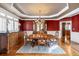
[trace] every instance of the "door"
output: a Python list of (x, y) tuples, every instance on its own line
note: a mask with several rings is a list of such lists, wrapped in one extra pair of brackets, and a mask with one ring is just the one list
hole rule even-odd
[(61, 38), (62, 36), (61, 42), (66, 44), (70, 44), (70, 39), (71, 33), (70, 35), (71, 31), (71, 23), (69, 22), (66, 22), (62, 23), (62, 34)]
[(61, 38), (62, 36), (61, 42), (64, 43), (65, 43), (65, 24), (67, 23), (62, 23), (62, 32), (61, 36), (62, 34)]

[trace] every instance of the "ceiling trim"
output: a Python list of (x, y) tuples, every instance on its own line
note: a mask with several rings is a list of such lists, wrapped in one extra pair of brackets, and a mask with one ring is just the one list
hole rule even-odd
[[(43, 20), (60, 20), (58, 19), (40, 19)], [(19, 19), (22, 20), (38, 20), (36, 19)]]
[[(55, 19), (44, 19), (47, 20), (59, 20), (66, 17), (69, 17), (79, 14), (79, 8), (76, 8), (76, 9), (66, 14), (65, 15)], [(35, 19), (20, 19), (23, 20), (37, 20)]]
[(61, 18), (69, 17), (79, 14), (79, 8), (76, 8), (76, 9), (68, 13), (63, 16), (62, 16), (57, 19), (63, 19)]

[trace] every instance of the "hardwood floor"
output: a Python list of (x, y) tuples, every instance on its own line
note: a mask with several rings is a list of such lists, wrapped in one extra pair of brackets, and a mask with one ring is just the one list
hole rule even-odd
[(65, 50), (66, 54), (49, 54), (37, 53), (26, 53), (28, 54), (20, 53), (16, 53), (16, 52), (22, 45), (23, 44), (15, 45), (14, 48), (10, 48), (10, 49), (9, 53), (5, 54), (0, 54), (0, 56), (79, 56), (79, 44), (77, 44), (73, 42), (69, 43), (71, 44), (64, 43), (60, 41), (59, 42), (59, 46), (64, 49), (64, 52)]
[(79, 45), (72, 42), (72, 43), (71, 47), (70, 45), (66, 45), (66, 44), (60, 46), (66, 51), (66, 54), (48, 54), (36, 53), (26, 53), (28, 54), (20, 53), (16, 53), (17, 50), (15, 49), (20, 48), (16, 46), (16, 48), (14, 49), (12, 49), (12, 53), (7, 54), (3, 54), (0, 56), (79, 56), (79, 51), (75, 50), (74, 47), (79, 50), (78, 47), (79, 49)]
[(72, 54), (77, 55), (79, 55), (79, 43), (72, 42), (71, 45), (72, 49), (76, 52)]

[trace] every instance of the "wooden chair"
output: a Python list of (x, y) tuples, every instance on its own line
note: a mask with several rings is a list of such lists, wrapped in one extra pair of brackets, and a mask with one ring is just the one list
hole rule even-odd
[(59, 40), (59, 32), (57, 31), (56, 30), (54, 38), (54, 42), (57, 42), (58, 44)]
[(36, 46), (38, 42), (37, 43), (38, 39), (32, 39), (32, 47)]
[(46, 40), (42, 39), (39, 39), (38, 41), (38, 45), (47, 46), (47, 44)]

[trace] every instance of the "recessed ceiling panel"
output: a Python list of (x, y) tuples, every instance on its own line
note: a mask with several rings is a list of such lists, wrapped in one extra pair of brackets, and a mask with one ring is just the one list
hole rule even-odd
[(61, 11), (61, 10), (67, 6), (67, 4), (65, 3), (43, 3), (45, 4), (41, 3), (16, 3), (18, 4), (14, 4), (14, 7), (18, 10), (23, 14), (31, 16), (40, 16), (38, 15), (43, 16), (48, 16), (56, 14)]

